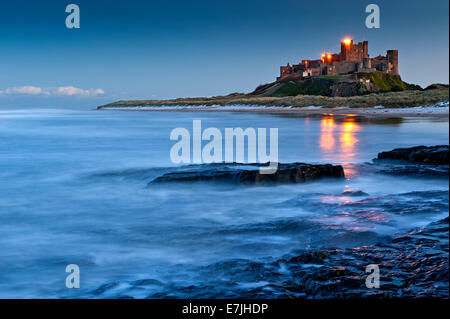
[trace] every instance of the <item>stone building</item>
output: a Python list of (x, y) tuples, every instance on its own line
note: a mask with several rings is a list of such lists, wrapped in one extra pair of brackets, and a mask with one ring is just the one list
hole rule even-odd
[(398, 50), (388, 50), (386, 56), (378, 56), (374, 58), (369, 58), (368, 47), (368, 41), (366, 41), (355, 44), (352, 39), (344, 39), (341, 43), (341, 51), (339, 54), (323, 53), (320, 59), (314, 60), (303, 60), (298, 64), (283, 66), (280, 67), (280, 75), (277, 80), (292, 74), (298, 75), (302, 78), (307, 78), (312, 76), (327, 75), (342, 75), (356, 73), (366, 73), (379, 71), (380, 72), (396, 75), (398, 75)]

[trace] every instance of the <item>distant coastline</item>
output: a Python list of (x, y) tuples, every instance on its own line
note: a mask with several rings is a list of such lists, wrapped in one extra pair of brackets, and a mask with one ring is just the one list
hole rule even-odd
[(326, 112), (341, 113), (350, 113), (379, 116), (399, 114), (420, 115), (425, 114), (435, 116), (448, 116), (448, 112), (429, 112), (428, 108), (423, 108), (427, 112), (422, 112), (416, 107), (431, 106), (448, 106), (449, 98), (449, 89), (445, 87), (439, 87), (434, 89), (424, 90), (409, 90), (397, 92), (375, 93), (365, 95), (346, 97), (335, 97), (311, 95), (303, 95), (279, 97), (264, 97), (245, 94), (232, 94), (225, 96), (190, 98), (182, 98), (166, 100), (135, 100), (119, 101), (97, 107), (98, 110), (109, 110), (150, 111), (237, 111), (270, 112), (276, 111), (309, 113), (313, 114)]

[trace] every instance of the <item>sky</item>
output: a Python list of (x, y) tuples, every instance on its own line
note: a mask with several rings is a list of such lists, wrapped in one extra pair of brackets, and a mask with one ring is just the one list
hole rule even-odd
[[(297, 63), (302, 59), (317, 59), (323, 51), (340, 52), (340, 40), (349, 35), (356, 42), (369, 40), (369, 54), (374, 57), (391, 49), (399, 49), (399, 71), (404, 81), (426, 86), (432, 83), (449, 83), (449, 0), (352, 0), (340, 1), (248, 0), (206, 1), (152, 0), (148, 1), (128, 0), (41, 0), (37, 1), (0, 0), (0, 106), (57, 106), (92, 107), (122, 99), (160, 99), (182, 97), (223, 95), (234, 92), (251, 92), (257, 85), (274, 81), (281, 65)], [(376, 3), (380, 8), (381, 25), (379, 29), (368, 29), (365, 25), (366, 5)], [(65, 8), (72, 2), (80, 7), (80, 29), (67, 29), (65, 22), (67, 15)]]

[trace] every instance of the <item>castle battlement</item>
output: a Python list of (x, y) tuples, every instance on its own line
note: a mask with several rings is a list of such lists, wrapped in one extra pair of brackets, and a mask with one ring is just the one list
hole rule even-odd
[(303, 60), (298, 64), (283, 66), (280, 67), (280, 75), (277, 80), (292, 74), (300, 75), (304, 79), (312, 76), (329, 75), (343, 75), (357, 73), (381, 72), (396, 75), (398, 75), (398, 50), (388, 50), (386, 56), (378, 56), (374, 58), (369, 58), (368, 47), (368, 41), (366, 41), (355, 44), (352, 39), (346, 38), (341, 43), (341, 52), (337, 54), (335, 53), (323, 53), (320, 59), (312, 60)]

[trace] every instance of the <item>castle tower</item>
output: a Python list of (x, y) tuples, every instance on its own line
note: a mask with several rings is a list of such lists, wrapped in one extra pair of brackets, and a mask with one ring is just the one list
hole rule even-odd
[(371, 69), (372, 67), (372, 63), (370, 58), (368, 57), (364, 57), (363, 60), (363, 68), (366, 69)]
[(340, 57), (341, 61), (346, 61), (350, 60), (351, 50), (353, 46), (353, 40), (351, 39), (344, 39), (341, 43), (341, 48)]
[(392, 64), (392, 67), (391, 74), (398, 75), (399, 75), (398, 66), (398, 50), (388, 50), (387, 52), (387, 56), (388, 62)]
[(340, 57), (341, 61), (362, 61), (363, 59), (364, 58), (369, 57), (368, 50), (368, 41), (361, 42), (357, 44), (354, 44), (352, 39), (346, 38), (348, 39), (344, 39), (341, 43), (341, 50)]

